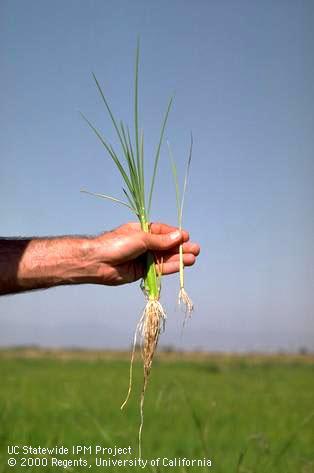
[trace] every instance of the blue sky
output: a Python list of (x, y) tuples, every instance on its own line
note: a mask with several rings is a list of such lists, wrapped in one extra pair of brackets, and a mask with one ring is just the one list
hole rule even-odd
[[(199, 347), (210, 350), (252, 350), (314, 348), (313, 294), (314, 188), (314, 55), (314, 2), (277, 1), (171, 1), (28, 1), (3, 0), (0, 7), (0, 63), (1, 137), (0, 234), (7, 236), (95, 234), (133, 219), (125, 208), (79, 193), (80, 188), (121, 196), (121, 180), (111, 162), (78, 113), (82, 110), (114, 144), (115, 136), (90, 74), (95, 71), (117, 116), (132, 125), (133, 82), (134, 62), (137, 35), (141, 40), (140, 77), (140, 115), (144, 131), (148, 175), (167, 101), (172, 94), (175, 98), (166, 133), (179, 166), (183, 169), (188, 153), (190, 130), (194, 136), (194, 151), (184, 221), (192, 239), (201, 243), (202, 253), (195, 268), (187, 270), (186, 285), (195, 302), (196, 311), (182, 338), (180, 334), (183, 314), (175, 309), (178, 280), (173, 275), (164, 280), (162, 297), (168, 314), (168, 326), (160, 342), (186, 348)], [(138, 284), (116, 288), (88, 286), (66, 287), (0, 298), (0, 344), (33, 343), (54, 346), (128, 347), (143, 304)], [(152, 214), (154, 221), (176, 222), (175, 198), (168, 156), (163, 147)]]

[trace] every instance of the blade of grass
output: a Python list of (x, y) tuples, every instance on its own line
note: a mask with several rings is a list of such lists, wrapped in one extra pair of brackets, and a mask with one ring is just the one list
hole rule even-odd
[(127, 127), (127, 131), (128, 141), (130, 151), (134, 162), (135, 162), (134, 157), (133, 147), (132, 144), (130, 134), (129, 127)]
[(140, 168), (140, 158), (139, 141), (138, 120), (138, 80), (139, 58), (139, 50), (140, 46), (139, 39), (138, 37), (137, 44), (136, 56), (135, 67), (135, 85), (134, 106), (135, 134), (136, 152), (137, 168), (139, 174)]
[(179, 187), (177, 171), (176, 163), (175, 163), (174, 159), (169, 142), (167, 142), (168, 148), (171, 164), (173, 177), (175, 188), (176, 198), (177, 208), (178, 218), (179, 228), (181, 228), (181, 214), (182, 216), (181, 209), (180, 194)]
[(123, 150), (125, 155), (126, 155), (126, 152), (121, 134), (113, 114), (109, 105), (107, 101), (100, 85), (94, 73), (92, 73), (93, 77), (100, 94), (109, 114), (113, 124), (118, 136)]
[(132, 184), (129, 179), (125, 171), (118, 158), (111, 147), (109, 146), (99, 132), (84, 115), (80, 112), (80, 113), (83, 118), (94, 132), (108, 152), (118, 168), (126, 184), (129, 189), (131, 194), (134, 194), (134, 190)]
[(143, 207), (145, 207), (145, 190), (144, 171), (144, 134), (143, 129), (141, 133), (140, 148), (140, 171), (139, 176), (142, 194), (143, 196)]
[[(136, 164), (134, 158), (133, 151), (131, 147), (129, 145), (125, 130), (125, 128), (122, 121), (120, 121), (120, 126), (122, 134), (126, 149), (128, 157), (128, 159), (127, 160), (129, 165), (130, 171), (130, 173), (132, 168), (132, 174), (136, 175)], [(131, 167), (130, 165), (131, 163)]]
[(193, 141), (193, 136), (191, 132), (191, 134), (190, 149), (189, 154), (186, 171), (185, 175), (183, 188), (182, 195), (182, 199), (180, 207), (180, 226), (182, 225), (182, 221), (184, 202), (185, 196), (190, 168), (191, 161), (192, 157)]
[(312, 411), (311, 413), (304, 418), (300, 424), (288, 437), (279, 450), (275, 455), (273, 459), (273, 464), (275, 465), (279, 464), (282, 458), (293, 444), (295, 440), (300, 434), (308, 423), (312, 422), (314, 418), (314, 411)]
[(130, 196), (125, 188), (122, 189), (126, 197), (132, 208), (136, 209), (137, 213), (138, 216), (138, 210), (135, 203), (134, 202), (133, 200), (132, 202), (132, 197)]
[(81, 189), (80, 192), (84, 193), (98, 197), (104, 198), (121, 204), (127, 207), (131, 210), (137, 215), (137, 212), (135, 208), (125, 202), (121, 201), (121, 200), (105, 194), (91, 192), (84, 189)]
[[(132, 182), (133, 186), (133, 193), (137, 194), (136, 199), (141, 200), (141, 193), (138, 184), (138, 172), (136, 172), (135, 163), (133, 158), (132, 160), (132, 155), (128, 148), (126, 139), (124, 140), (123, 134), (123, 130), (121, 134), (115, 118), (107, 100), (106, 99), (102, 89), (94, 73), (93, 72), (93, 77), (100, 94), (109, 114), (112, 122), (116, 131), (122, 147), (124, 155), (128, 165), (130, 174), (130, 178)], [(136, 69), (138, 72), (139, 52), (139, 45), (138, 43), (137, 56), (137, 60), (136, 58), (137, 64)]]
[(155, 180), (158, 164), (160, 154), (160, 150), (163, 139), (165, 128), (170, 110), (173, 100), (172, 96), (169, 101), (166, 113), (163, 121), (161, 133), (159, 142), (155, 158), (153, 174), (150, 189), (148, 203), (148, 209), (147, 213), (149, 217), (151, 207), (152, 197), (154, 186)]
[[(182, 229), (183, 207), (184, 203), (184, 198), (186, 190), (191, 160), (192, 156), (193, 137), (191, 132), (191, 142), (189, 155), (187, 165), (184, 181), (182, 193), (182, 198), (180, 202), (180, 194), (177, 169), (175, 161), (173, 157), (169, 143), (168, 144), (169, 154), (171, 163), (172, 171), (175, 187), (177, 206), (178, 221), (178, 225), (180, 230)], [(183, 248), (182, 243), (179, 247), (179, 266), (180, 288), (178, 298), (178, 302), (179, 306), (182, 302), (185, 307), (185, 317), (182, 329), (183, 329), (188, 316), (190, 316), (193, 310), (193, 303), (184, 287), (184, 271)]]
[(138, 171), (135, 163), (134, 154), (131, 140), (130, 135), (129, 128), (127, 128), (128, 142), (128, 148), (134, 164), (136, 170), (136, 174), (140, 197), (140, 206), (141, 208), (145, 208), (145, 191), (143, 175), (143, 166), (140, 166), (140, 168)]
[(196, 432), (197, 432), (204, 457), (207, 457), (209, 448), (208, 443), (206, 436), (205, 431), (203, 424), (202, 419), (196, 410), (191, 399), (183, 385), (180, 384), (181, 389), (184, 399), (189, 410), (191, 415), (192, 420), (194, 424)]
[(136, 167), (135, 162), (128, 144), (123, 123), (121, 120), (120, 124), (123, 138), (125, 143), (126, 153), (126, 160), (129, 170), (129, 174), (132, 185), (134, 190), (134, 194), (136, 194), (136, 200), (139, 201), (141, 200), (141, 190), (139, 186), (139, 179), (138, 174), (136, 170)]

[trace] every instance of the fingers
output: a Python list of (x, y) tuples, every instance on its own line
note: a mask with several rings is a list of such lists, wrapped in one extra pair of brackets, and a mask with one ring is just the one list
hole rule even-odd
[[(170, 262), (176, 262), (180, 261), (180, 255), (178, 254), (172, 254), (174, 255), (169, 255), (156, 260), (160, 262), (163, 262), (163, 264)], [(183, 262), (185, 266), (189, 266), (194, 264), (196, 260), (196, 258), (194, 254), (188, 253), (183, 255)]]
[[(200, 246), (196, 243), (187, 242), (182, 245), (183, 247), (183, 256), (185, 265), (189, 265), (190, 261), (194, 264), (196, 258), (200, 252)], [(163, 251), (158, 251), (154, 252), (157, 261), (163, 261), (164, 263), (169, 262), (174, 262), (179, 261), (180, 257), (179, 252), (179, 247), (175, 247), (167, 251), (161, 252)]]
[[(147, 233), (142, 231), (139, 223), (131, 222), (116, 229), (113, 233), (119, 238), (114, 240), (117, 248), (117, 253), (119, 260), (127, 261), (136, 258), (147, 251), (152, 251), (160, 261), (161, 256), (165, 262), (176, 262), (178, 258), (170, 258), (179, 254), (179, 247), (182, 243), (184, 255), (189, 255), (186, 264), (190, 264), (191, 257), (194, 263), (193, 257), (198, 256), (200, 249), (199, 245), (189, 241), (189, 236), (188, 232), (166, 224), (160, 223), (155, 223), (151, 224), (151, 232)], [(122, 235), (124, 239), (119, 239)], [(111, 253), (111, 258), (113, 257)]]
[[(161, 266), (158, 267), (162, 269), (162, 274), (165, 275), (173, 274), (179, 272), (180, 268), (180, 266), (179, 261), (170, 261), (165, 263)], [(189, 258), (184, 257), (184, 266), (191, 266), (193, 265), (195, 261), (195, 257), (192, 255), (188, 255), (191, 257)]]
[[(158, 222), (156, 223), (151, 223), (150, 229), (152, 234), (165, 234), (178, 230), (178, 227), (171, 226), (163, 223)], [(189, 238), (188, 232), (184, 231), (186, 230), (181, 230), (186, 240), (183, 241), (187, 241)]]
[[(178, 227), (171, 226), (167, 224), (156, 222), (158, 223), (151, 223), (150, 226), (151, 233), (158, 234), (166, 233), (170, 233), (170, 232), (178, 229)], [(117, 230), (123, 229), (126, 230), (132, 230), (141, 231), (141, 224), (138, 222), (129, 222), (127, 223), (122, 225), (118, 227), (117, 226)]]
[(165, 251), (175, 247), (188, 240), (189, 236), (186, 232), (182, 232), (177, 229), (168, 233), (160, 234), (142, 233), (141, 237), (146, 247), (146, 250), (157, 251)]
[[(154, 254), (159, 262), (158, 268), (162, 268), (162, 274), (165, 275), (173, 274), (180, 271), (180, 258), (178, 246), (173, 248), (166, 252), (158, 252)], [(183, 250), (183, 261), (184, 267), (193, 266), (200, 251), (200, 246), (196, 243), (190, 242), (186, 242), (182, 244)]]
[[(190, 253), (196, 256), (198, 256), (200, 252), (200, 247), (197, 243), (193, 242), (186, 242), (182, 244), (183, 249), (183, 253)], [(161, 252), (155, 252), (156, 256), (165, 258), (170, 256), (173, 255), (179, 254), (179, 247), (174, 247), (167, 251)]]
[(200, 248), (199, 244), (198, 244), (194, 242), (187, 242), (182, 245), (183, 247), (183, 252), (186, 253), (191, 253), (197, 256), (200, 254)]
[[(175, 231), (178, 230), (178, 227), (173, 226), (166, 224), (158, 222), (156, 223), (151, 223), (150, 226), (150, 232), (153, 234), (158, 235), (167, 234)], [(116, 229), (119, 233), (126, 233), (130, 231), (141, 231), (141, 227), (140, 223), (136, 222), (130, 222), (121, 226)], [(182, 230), (182, 234), (184, 235), (184, 241), (187, 241), (189, 238), (188, 232), (184, 230)]]

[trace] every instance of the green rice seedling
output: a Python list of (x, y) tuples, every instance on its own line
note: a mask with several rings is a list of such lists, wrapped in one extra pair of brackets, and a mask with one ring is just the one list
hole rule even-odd
[[(122, 121), (117, 122), (95, 74), (93, 76), (96, 86), (116, 132), (121, 148), (123, 159), (119, 156), (115, 150), (83, 114), (84, 119), (99, 139), (118, 169), (124, 181), (123, 191), (126, 201), (104, 194), (100, 194), (83, 191), (121, 204), (129, 208), (137, 217), (144, 232), (150, 232), (150, 214), (153, 194), (161, 147), (163, 140), (165, 128), (172, 103), (172, 97), (169, 101), (163, 120), (159, 140), (156, 151), (151, 181), (146, 195), (146, 182), (144, 172), (144, 133), (139, 131), (138, 100), (139, 41), (137, 45), (135, 68), (134, 120), (134, 135), (133, 144), (128, 126), (127, 128)], [(148, 251), (146, 259), (146, 271), (142, 283), (142, 287), (146, 300), (146, 304), (135, 331), (133, 348), (130, 367), (130, 375), (129, 388), (125, 402), (121, 405), (121, 409), (125, 406), (130, 395), (132, 383), (132, 368), (137, 338), (138, 334), (141, 339), (141, 347), (144, 369), (144, 380), (141, 394), (140, 407), (141, 422), (139, 432), (139, 456), (141, 456), (141, 435), (143, 423), (143, 409), (145, 393), (154, 355), (161, 330), (164, 326), (166, 315), (160, 302), (161, 274), (156, 269), (156, 262), (153, 254)]]
[[(189, 174), (191, 161), (192, 157), (193, 141), (193, 137), (191, 133), (190, 149), (186, 169), (182, 192), (182, 197), (180, 192), (177, 168), (169, 143), (168, 142), (168, 147), (172, 170), (175, 188), (176, 196), (178, 223), (179, 228), (181, 231), (182, 227), (183, 211), (185, 196)], [(193, 303), (185, 289), (184, 284), (184, 273), (183, 250), (183, 245), (181, 244), (179, 248), (180, 266), (179, 276), (180, 278), (180, 285), (178, 297), (178, 304), (184, 306), (185, 314), (184, 325), (188, 316), (190, 317), (194, 308)]]

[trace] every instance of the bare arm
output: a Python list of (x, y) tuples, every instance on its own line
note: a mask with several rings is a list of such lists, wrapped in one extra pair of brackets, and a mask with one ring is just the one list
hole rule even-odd
[(96, 284), (117, 285), (135, 281), (143, 276), (145, 269), (145, 261), (143, 257), (148, 250), (153, 251), (163, 260), (163, 274), (170, 274), (179, 270), (178, 246), (183, 240), (184, 244), (184, 264), (188, 266), (194, 264), (195, 258), (199, 252), (199, 246), (190, 242), (187, 232), (178, 232), (176, 228), (161, 224), (152, 224), (152, 234), (147, 234), (141, 231), (138, 224), (130, 223), (96, 237), (67, 237), (24, 239), (0, 239), (0, 294), (11, 294), (36, 289), (42, 289), (60, 285), (79, 284), (87, 283)]
[(84, 267), (84, 261), (88, 255), (87, 239), (74, 237), (58, 237), (56, 238), (14, 239), (0, 239), (0, 294), (5, 294), (16, 293), (33, 289), (41, 289), (64, 284), (78, 283)]

